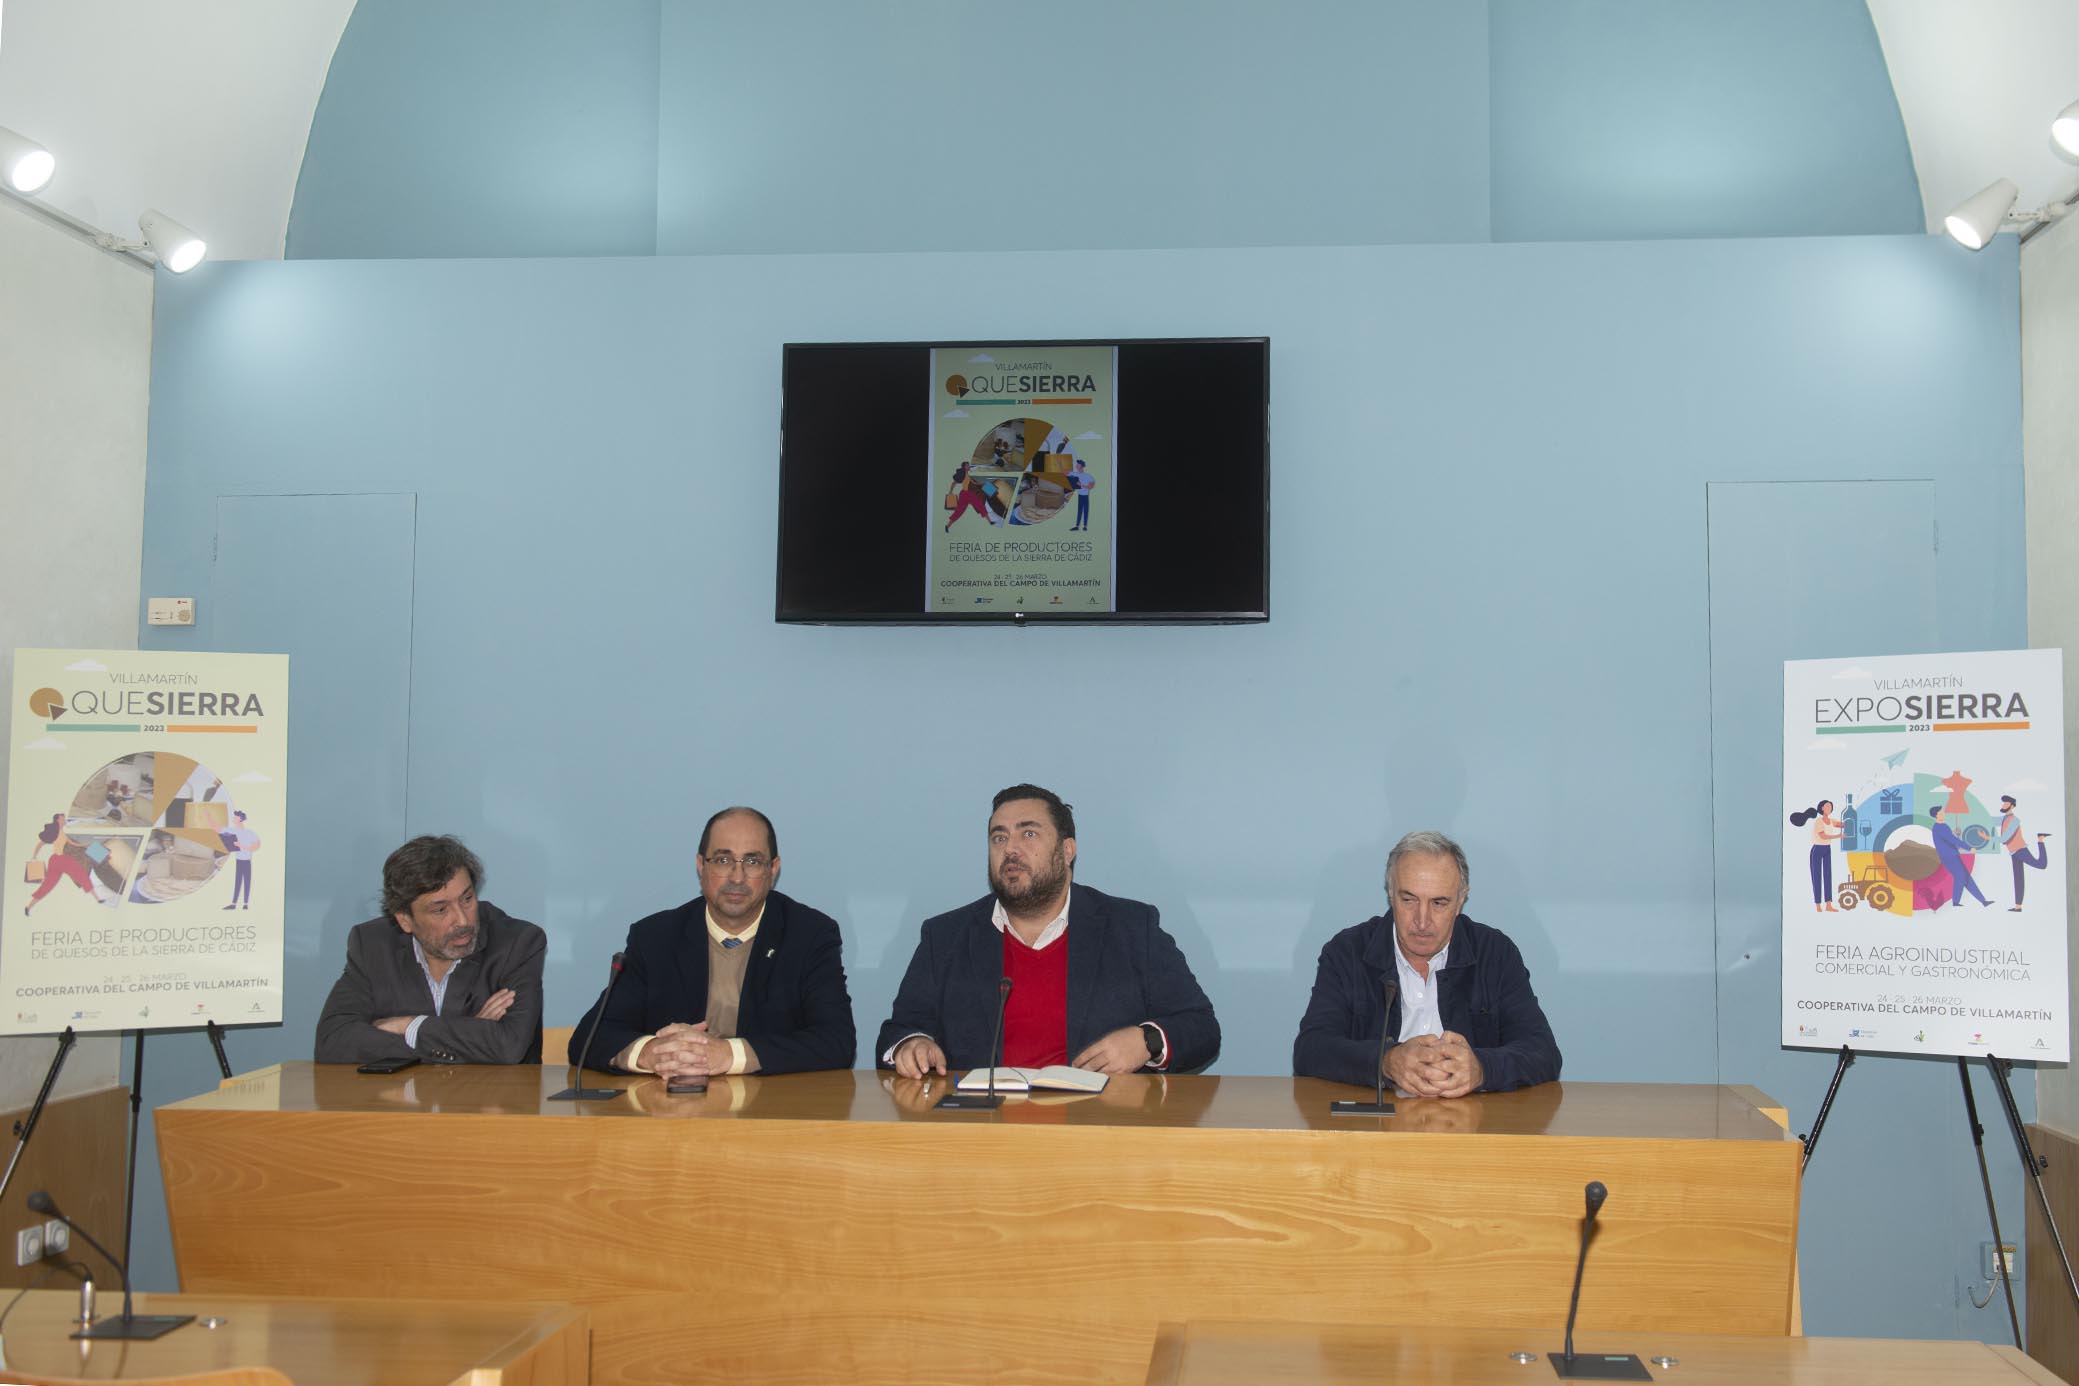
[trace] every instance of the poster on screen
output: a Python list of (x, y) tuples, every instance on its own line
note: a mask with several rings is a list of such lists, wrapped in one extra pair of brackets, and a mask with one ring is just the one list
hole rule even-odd
[[(1115, 447), (1118, 403), (1116, 346), (1047, 346), (933, 348), (930, 375), (928, 464), (917, 500), (926, 517), (926, 612), (950, 614), (1030, 613), (1087, 614), (1114, 611), (1115, 521), (1119, 505), (1119, 458)], [(1168, 480), (1179, 487), (1191, 483), (1182, 461)]]
[(288, 662), (285, 655), (23, 649), (15, 652), (0, 934), (0, 1034), (15, 1035), (280, 1022), (282, 1005)]
[(2066, 850), (2061, 651), (2052, 649), (1791, 661), (1784, 664), (1784, 802), (1777, 820), (1782, 842), (1782, 1041), (1786, 1046), (2068, 1062)]

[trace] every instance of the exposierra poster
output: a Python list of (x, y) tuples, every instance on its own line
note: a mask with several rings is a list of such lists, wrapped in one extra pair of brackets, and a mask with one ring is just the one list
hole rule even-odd
[(2060, 650), (2027, 650), (1792, 661), (1784, 669), (1784, 747), (1782, 1036), (1788, 1046), (2068, 1062), (2064, 768)]

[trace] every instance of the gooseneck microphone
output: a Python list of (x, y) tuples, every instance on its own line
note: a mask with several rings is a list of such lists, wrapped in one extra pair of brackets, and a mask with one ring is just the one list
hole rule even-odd
[(1607, 1187), (1599, 1181), (1590, 1181), (1585, 1187), (1585, 1215), (1583, 1220), (1580, 1248), (1565, 1331), (1564, 1352), (1548, 1354), (1558, 1377), (1570, 1379), (1651, 1381), (1651, 1376), (1636, 1354), (1593, 1354), (1577, 1357), (1573, 1345), (1573, 1335), (1587, 1251), (1594, 1231), (1596, 1217), (1607, 1198)]
[[(134, 1313), (130, 1276), (127, 1266), (81, 1226), (59, 1209), (47, 1191), (36, 1190), (27, 1197), (27, 1207), (45, 1217), (59, 1220), (76, 1233), (117, 1270), (122, 1283), (124, 1296), (122, 1314), (97, 1324), (87, 1323), (70, 1336), (74, 1339), (152, 1340), (194, 1320), (194, 1315), (138, 1315)], [(89, 1302), (82, 1296), (83, 1308)]]
[(619, 1095), (621, 1088), (587, 1088), (582, 1085), (582, 1076), (590, 1049), (615, 986), (623, 970), (625, 952), (615, 952), (611, 959), (609, 980), (602, 993), (572, 1073), (572, 1086), (551, 1095), (545, 1100), (556, 1101), (598, 1101), (609, 1100)]
[(229, 1080), (234, 1076), (223, 1041), (224, 1029), (212, 1018), (206, 1024), (205, 1029), (223, 1078)]
[(1008, 1000), (1013, 984), (1007, 974), (999, 978), (999, 1004), (989, 1054), (989, 1069), (986, 1094), (974, 1094), (948, 1093), (936, 1106), (939, 1110), (967, 1110), (990, 1109), (999, 1107), (1004, 1098), (996, 1090), (996, 1079), (1002, 1053), (1003, 1029)]
[(1594, 1221), (1607, 1197), (1607, 1187), (1599, 1181), (1590, 1181), (1585, 1188), (1585, 1211), (1581, 1240), (1564, 1339), (1564, 1358), (1571, 1365), (1576, 1359), (1573, 1343), (1573, 1335), (1578, 1309), (1579, 1295), (1585, 1267), (1585, 1259), (1594, 1228)]
[(1392, 1012), (1398, 989), (1396, 976), (1390, 973), (1384, 979), (1382, 992), (1384, 1003), (1379, 1047), (1374, 1066), (1375, 1082), (1375, 1101), (1370, 1104), (1354, 1101), (1336, 1101), (1331, 1103), (1331, 1114), (1344, 1115), (1393, 1115), (1395, 1107), (1386, 1101), (1384, 1091), (1384, 1057), (1394, 1030)]

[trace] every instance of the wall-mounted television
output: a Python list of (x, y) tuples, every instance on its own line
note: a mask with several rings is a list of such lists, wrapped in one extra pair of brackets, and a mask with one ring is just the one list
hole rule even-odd
[(784, 350), (777, 560), (777, 620), (798, 623), (1248, 622), (1269, 615), (1269, 342), (1243, 338), (786, 344)]

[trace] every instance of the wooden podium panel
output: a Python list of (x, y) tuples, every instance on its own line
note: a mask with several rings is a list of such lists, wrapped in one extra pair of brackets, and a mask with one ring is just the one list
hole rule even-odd
[(1406, 1100), (1393, 1118), (1332, 1118), (1328, 1103), (1356, 1090), (1305, 1078), (1126, 1076), (1098, 1097), (1015, 1099), (996, 1112), (931, 1111), (945, 1087), (868, 1071), (717, 1080), (706, 1096), (670, 1098), (656, 1079), (614, 1079), (628, 1091), (609, 1103), (545, 1103), (564, 1070), (424, 1066), (390, 1078), (297, 1063), (250, 1074), (156, 1114), (174, 1243), (184, 1289), (329, 1294), (557, 1298), (591, 1310), (595, 1377), (602, 1382), (825, 1379), (1139, 1381), (1159, 1322), (1201, 1318), (1365, 1321), (1378, 1316), (1387, 1285), (1396, 1318), (1469, 1326), (1550, 1327), (1565, 1315), (1586, 1181), (1609, 1186), (1581, 1315), (1602, 1328), (1783, 1335), (1790, 1324), (1799, 1145), (1746, 1096), (1720, 1087), (1562, 1084), (1453, 1102)]
[[(1535, 1331), (1395, 1329), (1369, 1326), (1226, 1323), (1165, 1324), (1152, 1355), (1146, 1386), (1255, 1386), (1270, 1380), (1297, 1386), (1339, 1386), (1387, 1382), (1442, 1383), (1464, 1386), (1543, 1386), (1560, 1379), (1544, 1355), (1563, 1346), (1562, 1324)], [(1976, 1342), (1708, 1336), (1641, 1331), (1623, 1334), (1576, 1329), (1576, 1353), (1621, 1352), (1639, 1355), (1653, 1379), (1693, 1386), (1836, 1386), (2063, 1386), (2058, 1377), (2013, 1348)], [(1535, 1353), (1538, 1360), (1526, 1365), (1511, 1358), (1517, 1352)], [(1653, 1366), (1655, 1356), (1675, 1359), (1670, 1367)]]
[[(587, 1315), (563, 1306), (482, 1304), (458, 1299), (415, 1303), (362, 1299), (321, 1300), (215, 1294), (137, 1295), (139, 1314), (189, 1314), (199, 1319), (154, 1341), (70, 1341), (78, 1306), (77, 1291), (31, 1291), (7, 1318), (3, 1383), (22, 1375), (93, 1381), (179, 1376), (238, 1368), (270, 1367), (302, 1386), (583, 1386), (587, 1381)], [(119, 1290), (100, 1295), (99, 1317), (120, 1314), (122, 1299)], [(213, 1329), (200, 1320), (221, 1320)]]

